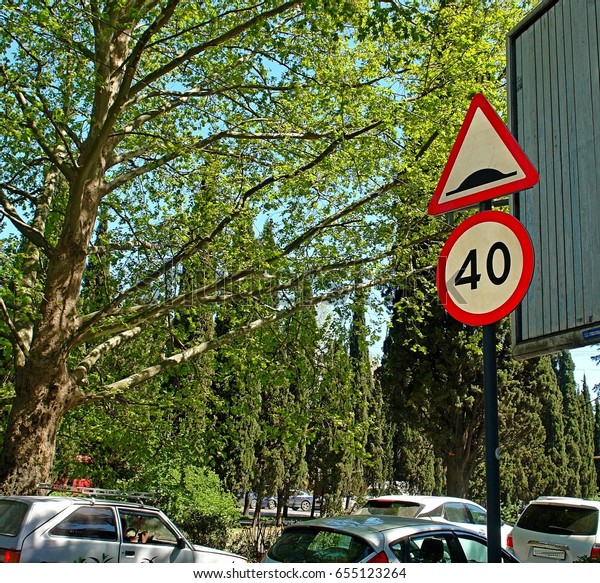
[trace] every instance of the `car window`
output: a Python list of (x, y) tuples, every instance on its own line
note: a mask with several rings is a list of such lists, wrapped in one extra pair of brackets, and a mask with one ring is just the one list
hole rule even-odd
[(117, 540), (117, 532), (114, 514), (112, 508), (106, 508), (90, 506), (90, 507), (79, 507), (50, 531), (51, 536), (64, 536), (72, 538), (82, 538), (102, 540)]
[(126, 510), (120, 509), (119, 512), (124, 539), (125, 542), (140, 543), (148, 543), (166, 545), (177, 545), (178, 535), (164, 522), (160, 516), (131, 510)]
[(444, 518), (450, 522), (463, 523), (470, 523), (471, 521), (467, 511), (463, 503), (454, 502), (444, 503)]
[(548, 534), (587, 535), (597, 534), (598, 529), (598, 517), (599, 513), (597, 509), (571, 506), (566, 506), (551, 504), (531, 504), (525, 510), (517, 522), (517, 526), (525, 529)]
[(429, 535), (422, 535), (409, 537), (390, 545), (392, 552), (402, 561), (414, 563), (446, 563), (457, 562), (452, 553), (447, 536), (442, 534), (436, 534), (435, 536)]
[(372, 547), (365, 541), (349, 534), (308, 528), (298, 528), (285, 531), (268, 552), (269, 558), (280, 562), (291, 563), (296, 562), (300, 563), (311, 562), (317, 563), (334, 562), (358, 562), (374, 552)]
[(369, 500), (365, 507), (368, 513), (374, 515), (389, 515), (410, 518), (416, 518), (421, 507), (420, 503), (404, 501)]
[(467, 562), (472, 563), (487, 563), (487, 545), (481, 541), (465, 535), (458, 535), (457, 538), (465, 555)]
[(466, 506), (469, 512), (471, 518), (470, 522), (479, 525), (487, 525), (487, 519), (486, 512), (478, 507), (472, 504), (467, 504)]
[(441, 504), (440, 505), (431, 510), (430, 510), (426, 512), (422, 512), (418, 514), (419, 517), (430, 518), (440, 518), (444, 516), (444, 506), (445, 505)]
[(16, 536), (20, 531), (23, 520), (28, 510), (29, 506), (25, 503), (14, 500), (0, 500), (0, 535), (11, 536)]

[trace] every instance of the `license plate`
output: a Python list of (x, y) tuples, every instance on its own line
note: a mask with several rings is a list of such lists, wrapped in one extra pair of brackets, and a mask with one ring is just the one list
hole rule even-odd
[(562, 550), (536, 547), (533, 547), (532, 552), (533, 556), (557, 560), (565, 560), (566, 556), (566, 552)]

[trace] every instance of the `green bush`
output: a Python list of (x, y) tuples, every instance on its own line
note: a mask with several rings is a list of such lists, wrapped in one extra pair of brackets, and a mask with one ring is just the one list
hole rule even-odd
[(234, 496), (224, 488), (218, 476), (210, 470), (202, 467), (186, 466), (182, 469), (170, 467), (160, 476), (156, 476), (152, 487), (159, 490), (158, 504), (185, 533), (193, 543), (224, 549), (228, 546), (230, 530), (237, 526), (239, 514)]
[(207, 469), (187, 466), (179, 476), (179, 483), (177, 487), (173, 487), (169, 506), (172, 517), (185, 531), (194, 543), (223, 548), (227, 546), (230, 529), (236, 526), (239, 519), (239, 513), (234, 496), (224, 488), (218, 476), (212, 471)]

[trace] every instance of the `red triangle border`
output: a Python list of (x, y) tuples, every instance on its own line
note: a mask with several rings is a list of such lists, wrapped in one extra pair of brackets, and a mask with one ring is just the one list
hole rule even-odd
[[(437, 186), (428, 207), (428, 214), (435, 215), (471, 206), (480, 202), (533, 187), (539, 180), (538, 173), (504, 123), (482, 93), (474, 95)], [(439, 202), (449, 177), (465, 139), (477, 109), (481, 110), (486, 117), (525, 175), (525, 177), (500, 185), (487, 187), (478, 192), (443, 203)]]

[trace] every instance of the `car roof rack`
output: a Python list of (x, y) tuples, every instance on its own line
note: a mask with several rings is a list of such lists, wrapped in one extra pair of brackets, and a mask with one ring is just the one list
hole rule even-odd
[(155, 501), (158, 495), (148, 492), (140, 492), (136, 491), (130, 492), (114, 489), (107, 489), (91, 487), (73, 486), (61, 484), (55, 484), (41, 483), (36, 486), (40, 490), (48, 492), (57, 492), (85, 496), (92, 498), (97, 498), (117, 500), (124, 500), (141, 503), (145, 501)]

